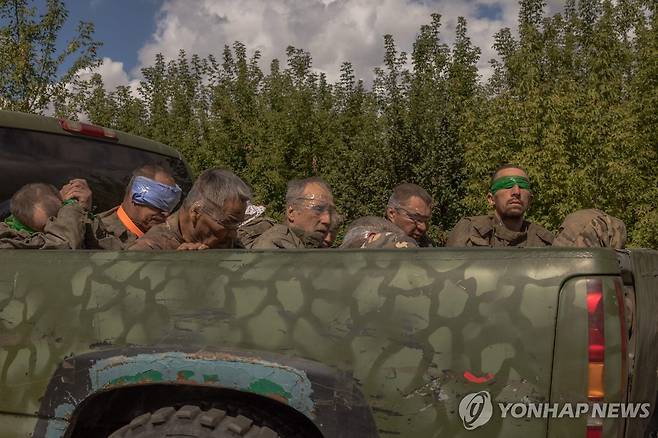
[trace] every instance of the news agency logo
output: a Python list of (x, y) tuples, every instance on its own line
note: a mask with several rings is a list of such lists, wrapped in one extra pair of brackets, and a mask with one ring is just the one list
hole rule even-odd
[(467, 394), (461, 401), (459, 405), (459, 413), (465, 429), (468, 430), (472, 430), (484, 425), (492, 418), (493, 408), (489, 392), (485, 391), (479, 391), (481, 392)]
[[(649, 418), (651, 411), (650, 403), (567, 403), (563, 404), (553, 403), (497, 403), (501, 418), (529, 419), (536, 418), (571, 418), (590, 417), (598, 419), (613, 418)], [(491, 420), (493, 413), (493, 406), (490, 394), (487, 390), (468, 394), (461, 399), (459, 406), (459, 414), (466, 430), (473, 430), (486, 424)]]

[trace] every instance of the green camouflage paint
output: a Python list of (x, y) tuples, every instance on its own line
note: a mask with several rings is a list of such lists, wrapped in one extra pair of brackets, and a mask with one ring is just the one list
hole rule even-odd
[[(115, 359), (97, 363), (92, 379), (95, 391), (150, 370), (162, 373), (164, 379), (175, 381), (179, 371), (194, 371), (185, 378), (199, 384), (226, 384), (223, 374), (212, 366), (219, 358), (208, 358), (208, 366), (187, 362), (184, 353), (174, 351), (176, 345), (257, 350), (313, 360), (352, 375), (372, 409), (381, 436), (546, 436), (547, 420), (494, 419), (485, 427), (466, 432), (456, 411), (462, 396), (485, 388), (495, 401), (549, 400), (558, 302), (562, 282), (576, 275), (619, 275), (614, 251), (539, 249), (478, 250), (435, 249), (429, 250), (243, 252), (215, 251), (180, 253), (169, 252), (145, 253), (0, 251), (2, 270), (0, 294), (1, 348), (0, 412), (35, 414), (53, 372), (66, 356), (130, 345), (173, 347), (168, 357), (171, 372), (143, 360)], [(313, 395), (292, 384), (267, 377), (295, 400), (294, 407), (310, 416), (314, 408)], [(230, 387), (271, 391), (272, 386), (255, 384), (264, 375), (249, 382), (231, 383)], [(485, 383), (475, 383), (463, 376), (470, 373)], [(111, 362), (125, 367), (119, 372), (112, 371)]]

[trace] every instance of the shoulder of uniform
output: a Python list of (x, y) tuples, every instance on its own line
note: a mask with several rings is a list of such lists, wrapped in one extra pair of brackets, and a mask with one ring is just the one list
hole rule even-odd
[(282, 224), (274, 224), (274, 225), (262, 233), (259, 237), (254, 240), (252, 247), (253, 249), (280, 248), (285, 247), (283, 243), (292, 239), (292, 237), (288, 237), (293, 234), (288, 227)]
[(483, 215), (479, 216), (475, 216), (464, 218), (469, 221), (470, 225), (477, 230), (479, 234), (483, 236), (489, 233), (493, 230), (493, 216), (489, 215)]
[(553, 233), (546, 229), (542, 226), (536, 223), (532, 222), (528, 228), (543, 241), (550, 245), (553, 241), (555, 237)]

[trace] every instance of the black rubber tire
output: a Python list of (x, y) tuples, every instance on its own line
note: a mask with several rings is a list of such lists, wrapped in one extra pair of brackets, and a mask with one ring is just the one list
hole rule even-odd
[(180, 438), (279, 438), (278, 434), (268, 427), (261, 427), (254, 425), (252, 420), (242, 415), (235, 417), (227, 415), (226, 411), (213, 408), (203, 412), (199, 406), (187, 405), (177, 410), (173, 407), (163, 407), (152, 413), (147, 413), (134, 418), (131, 422), (112, 433), (109, 438), (161, 438), (165, 437)]

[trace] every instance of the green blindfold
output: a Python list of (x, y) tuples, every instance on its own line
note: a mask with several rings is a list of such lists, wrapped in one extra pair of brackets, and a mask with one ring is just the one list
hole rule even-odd
[(505, 176), (495, 180), (491, 185), (490, 190), (491, 193), (494, 194), (501, 189), (510, 189), (517, 185), (521, 189), (530, 190), (530, 184), (529, 180), (525, 177), (521, 176)]

